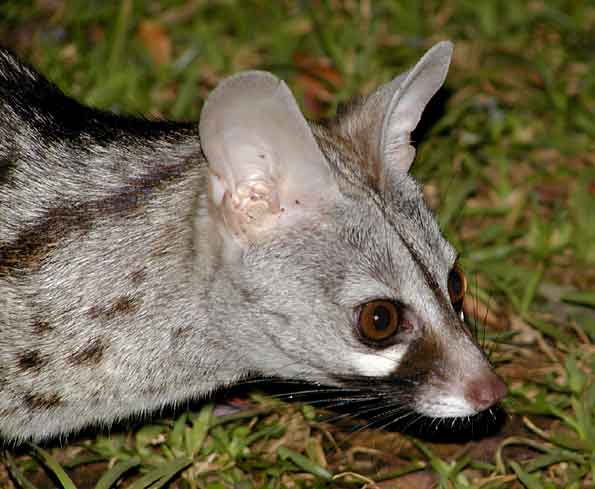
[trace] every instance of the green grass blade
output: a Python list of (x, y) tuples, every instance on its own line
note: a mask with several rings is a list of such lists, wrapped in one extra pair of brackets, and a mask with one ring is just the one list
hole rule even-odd
[(76, 486), (61, 466), (48, 452), (33, 444), (28, 444), (34, 453), (35, 457), (39, 459), (46, 468), (51, 471), (61, 484), (63, 489), (76, 489)]
[(39, 489), (35, 485), (30, 482), (19, 469), (15, 461), (8, 451), (5, 451), (4, 454), (5, 463), (11, 475), (14, 479), (19, 485), (21, 489)]
[(130, 485), (129, 489), (144, 489), (148, 488), (155, 489), (162, 487), (174, 476), (179, 472), (183, 470), (192, 464), (192, 460), (184, 458), (185, 459), (177, 459), (167, 464), (158, 467), (143, 476)]
[(126, 32), (129, 25), (133, 4), (133, 0), (122, 0), (115, 26), (108, 65), (111, 73), (117, 72), (120, 65), (126, 39)]
[(167, 439), (169, 448), (175, 450), (181, 450), (183, 446), (184, 436), (188, 416), (187, 413), (184, 413), (176, 420), (169, 434)]
[(189, 433), (188, 444), (188, 455), (192, 457), (199, 452), (203, 444), (210, 429), (214, 405), (210, 403), (203, 407), (197, 417), (194, 418), (192, 422), (192, 428)]
[(526, 286), (522, 300), (521, 305), (521, 316), (525, 317), (529, 311), (529, 310), (537, 292), (540, 283), (543, 275), (543, 264), (540, 264), (531, 274)]
[(289, 460), (303, 470), (326, 480), (332, 480), (332, 475), (328, 470), (313, 462), (305, 456), (288, 448), (282, 446), (277, 449), (278, 456), (283, 460)]
[(140, 459), (134, 458), (127, 461), (116, 464), (111, 469), (104, 473), (97, 483), (94, 489), (109, 489), (127, 472), (136, 467), (140, 464)]
[(521, 482), (527, 489), (544, 489), (544, 486), (540, 482), (536, 476), (530, 474), (521, 468), (519, 464), (511, 460), (510, 465)]
[(595, 308), (595, 292), (583, 291), (585, 292), (578, 292), (568, 293), (562, 296), (563, 301), (588, 307)]

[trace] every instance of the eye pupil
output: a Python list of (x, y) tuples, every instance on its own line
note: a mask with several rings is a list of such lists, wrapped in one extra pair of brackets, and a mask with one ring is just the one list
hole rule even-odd
[(390, 327), (390, 323), (391, 318), (390, 313), (386, 307), (382, 306), (377, 306), (374, 310), (373, 321), (374, 319), (374, 327), (379, 331), (383, 331)]

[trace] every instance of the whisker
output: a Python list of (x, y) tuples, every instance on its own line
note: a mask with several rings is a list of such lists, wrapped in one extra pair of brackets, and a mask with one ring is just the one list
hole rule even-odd
[[(379, 407), (376, 409), (386, 409), (390, 408), (389, 410), (379, 414), (372, 416), (369, 421), (365, 426), (370, 426), (377, 422), (376, 421), (384, 419), (394, 414), (403, 412), (404, 410), (409, 411), (405, 406), (398, 402), (394, 402)], [(361, 411), (357, 413), (356, 412), (355, 416), (360, 416), (367, 411)]]
[(268, 382), (274, 382), (284, 384), (302, 384), (305, 382), (300, 380), (294, 379), (286, 379), (277, 377), (267, 376), (260, 376), (257, 378), (248, 378), (239, 382), (247, 384), (253, 384)]
[(359, 389), (342, 388), (338, 387), (337, 388), (329, 387), (331, 388), (310, 389), (298, 391), (292, 391), (290, 392), (271, 395), (270, 397), (278, 399), (291, 398), (299, 396), (305, 396), (313, 394), (331, 393), (352, 392), (360, 392)]
[[(357, 418), (355, 417), (361, 416), (367, 413), (375, 411), (380, 409), (384, 409), (391, 406), (391, 403), (383, 403), (383, 404), (364, 409), (362, 409), (352, 412), (348, 413), (344, 413), (324, 419), (324, 421), (329, 422), (335, 422), (344, 419)], [(371, 397), (368, 401), (376, 400), (377, 398)]]
[[(345, 443), (353, 438), (359, 433), (367, 429), (372, 427), (377, 422), (392, 416), (396, 413), (402, 412), (404, 408), (402, 406), (397, 408), (373, 417), (370, 421), (366, 423), (362, 426), (351, 432), (348, 437), (344, 441)], [(373, 429), (380, 431), (393, 424), (405, 419), (413, 414), (411, 411), (407, 410), (405, 413), (394, 417), (388, 422)]]
[[(371, 400), (375, 398), (368, 396), (362, 395), (357, 397), (341, 396), (326, 397), (321, 399), (305, 400), (303, 401), (299, 400), (295, 401), (300, 404), (311, 405), (313, 406), (318, 405), (323, 405), (322, 408), (325, 409), (331, 409), (336, 406), (344, 404), (366, 402)], [(328, 406), (324, 406), (325, 402), (330, 404)]]
[(320, 400), (316, 400), (311, 402), (304, 402), (304, 404), (312, 405), (319, 404), (329, 403), (331, 404), (322, 407), (322, 409), (327, 410), (332, 410), (337, 407), (340, 407), (345, 405), (356, 404), (365, 402), (369, 402), (375, 398), (373, 397), (363, 397), (350, 397), (328, 398)]
[(421, 419), (425, 418), (426, 417), (422, 414), (417, 413), (417, 416), (413, 419), (404, 427), (402, 431), (405, 432), (414, 424)]
[(400, 416), (398, 416), (390, 420), (386, 423), (376, 428), (376, 429), (380, 431), (385, 429), (391, 425), (400, 421), (407, 418), (409, 416), (413, 415), (413, 411), (409, 411)]

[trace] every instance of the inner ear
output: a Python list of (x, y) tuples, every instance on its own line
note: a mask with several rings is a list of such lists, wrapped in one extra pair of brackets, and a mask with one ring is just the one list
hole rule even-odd
[(382, 126), (378, 150), (383, 166), (396, 169), (403, 172), (407, 172), (412, 164), (415, 154), (415, 150), (410, 144), (410, 135), (419, 123), (422, 114), (428, 103), (445, 81), (452, 56), (453, 47), (451, 42), (441, 42), (432, 47), (409, 72), (397, 78), (388, 86), (394, 90)]
[(249, 71), (231, 77), (221, 82), (208, 98), (202, 111), (199, 130), (203, 149), (208, 161), (211, 175), (211, 199), (215, 205), (222, 208), (226, 226), (234, 233), (245, 236), (275, 225), (274, 217), (284, 212), (290, 213), (298, 207), (313, 207), (319, 205), (335, 187), (326, 161), (309, 127), (288, 87), (273, 75), (267, 72)]

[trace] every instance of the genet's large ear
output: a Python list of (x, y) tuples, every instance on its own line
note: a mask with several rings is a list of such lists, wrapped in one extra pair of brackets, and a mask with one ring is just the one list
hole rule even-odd
[(400, 75), (367, 97), (364, 103), (349, 114), (346, 121), (340, 121), (357, 144), (363, 144), (366, 152), (372, 152), (371, 157), (376, 168), (370, 170), (378, 179), (386, 171), (408, 172), (416, 153), (410, 142), (410, 135), (417, 125), (427, 104), (444, 82), (452, 56), (453, 46), (451, 42), (445, 41), (435, 45), (428, 51), (424, 55), (412, 69)]
[(398, 167), (402, 171), (408, 171), (414, 159), (415, 151), (410, 144), (410, 135), (417, 125), (426, 106), (445, 81), (450, 63), (453, 49), (452, 42), (442, 42), (433, 46), (408, 73), (396, 78), (385, 88), (392, 97), (388, 105), (381, 131), (378, 150), (384, 166)]
[(210, 194), (212, 202), (221, 209), (226, 226), (238, 236), (250, 239), (276, 224), (282, 216), (290, 215), (295, 209), (318, 205), (335, 186), (327, 164), (310, 128), (286, 84), (268, 72), (248, 71), (228, 78), (221, 82), (209, 96), (202, 111), (199, 127), (202, 147), (209, 163), (210, 175)]

